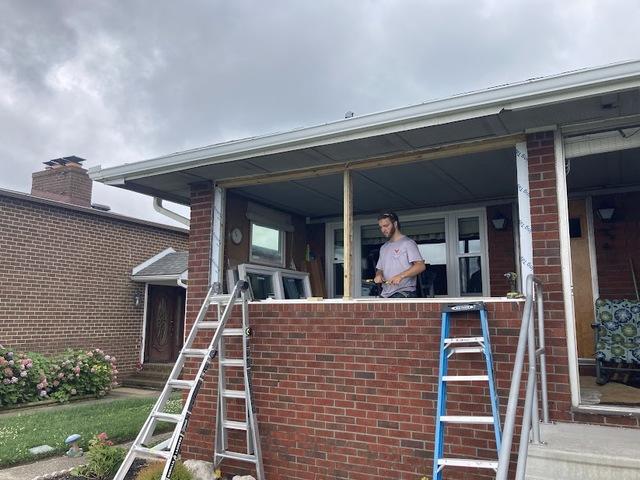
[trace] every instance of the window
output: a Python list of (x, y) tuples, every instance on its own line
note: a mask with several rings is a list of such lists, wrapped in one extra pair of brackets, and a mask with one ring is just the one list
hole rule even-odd
[[(304, 299), (312, 295), (309, 277), (309, 273), (259, 265), (246, 264), (242, 264), (237, 267), (239, 279), (247, 280), (250, 284), (254, 300), (276, 299)], [(232, 273), (228, 273), (230, 283), (236, 276)]]
[[(486, 272), (487, 258), (485, 208), (477, 210), (416, 215), (400, 215), (403, 233), (415, 241), (428, 266), (427, 270), (418, 277), (417, 285), (418, 295), (423, 297), (442, 296), (475, 296), (488, 295), (488, 272)], [(380, 232), (377, 221), (373, 219), (354, 221), (354, 259), (360, 258), (361, 267), (354, 270), (354, 291), (358, 295), (364, 297), (374, 294), (370, 281), (375, 275), (375, 266), (378, 260), (380, 247), (386, 240)], [(327, 286), (333, 297), (342, 297), (344, 256), (342, 224), (328, 224), (327, 229), (327, 272)]]
[(273, 265), (284, 266), (284, 232), (278, 229), (260, 225), (252, 222), (251, 227), (251, 240), (250, 261), (253, 262)]

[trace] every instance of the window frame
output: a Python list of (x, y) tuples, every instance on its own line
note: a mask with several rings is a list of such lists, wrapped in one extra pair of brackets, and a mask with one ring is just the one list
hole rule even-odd
[[(249, 232), (249, 260), (250, 264), (280, 267), (284, 268), (286, 265), (286, 244), (285, 229), (279, 228), (254, 221), (250, 221)], [(258, 258), (254, 257), (252, 249), (253, 245), (253, 229), (254, 225), (263, 228), (271, 229), (278, 232), (279, 236), (279, 252), (281, 255), (281, 262), (271, 262)]]
[[(252, 273), (272, 276), (275, 300), (304, 300), (312, 296), (312, 292), (310, 282), (310, 276), (308, 272), (296, 271), (277, 267), (245, 263), (237, 266), (238, 278), (249, 282), (247, 274)], [(285, 277), (299, 279), (303, 280), (304, 294), (305, 296), (299, 299), (286, 299), (285, 296), (283, 281)], [(231, 279), (232, 274), (227, 273)]]
[[(451, 298), (467, 296), (477, 296), (477, 294), (461, 295), (460, 290), (458, 255), (457, 256), (458, 224), (458, 218), (478, 217), (481, 243), (480, 253), (471, 255), (464, 254), (460, 256), (481, 256), (483, 290), (481, 296), (486, 297), (490, 296), (489, 273), (489, 259), (486, 214), (486, 206), (456, 210), (445, 210), (420, 213), (398, 213), (401, 223), (406, 222), (444, 218), (445, 224), (445, 234), (447, 253), (447, 286), (448, 296), (438, 295), (437, 298)], [(326, 222), (325, 235), (325, 265), (326, 277), (325, 281), (328, 294), (328, 298), (341, 298), (334, 295), (336, 282), (339, 279), (334, 278), (334, 263), (341, 263), (334, 260), (334, 245), (335, 231), (343, 228), (343, 221)], [(361, 230), (363, 226), (378, 225), (375, 216), (354, 220), (353, 243), (353, 259), (361, 258), (362, 249), (361, 242)], [(362, 273), (360, 268), (355, 268), (352, 277), (352, 289), (355, 297), (364, 298), (359, 294), (362, 278)], [(355, 264), (360, 265), (356, 260)]]

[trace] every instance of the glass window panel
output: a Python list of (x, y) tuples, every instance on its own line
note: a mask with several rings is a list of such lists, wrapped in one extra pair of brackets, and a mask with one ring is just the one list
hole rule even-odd
[(463, 257), (459, 258), (460, 286), (461, 295), (469, 295), (474, 294), (481, 295), (483, 290), (482, 279), (481, 260), (481, 256), (474, 256), (470, 257)]
[(304, 287), (304, 283), (302, 279), (296, 278), (287, 277), (283, 277), (283, 285), (284, 289), (285, 299), (298, 299), (305, 298)]
[(264, 263), (282, 265), (283, 255), (282, 236), (280, 230), (275, 229), (255, 224), (252, 224), (251, 255), (252, 260)]
[(344, 234), (343, 229), (335, 229), (334, 232), (334, 261), (339, 262), (343, 262), (344, 256)]
[(479, 221), (479, 217), (460, 218), (458, 220), (458, 254), (480, 253), (480, 240)]
[(342, 263), (334, 263), (334, 282), (335, 288), (334, 286), (335, 292), (334, 297), (342, 297), (344, 294), (344, 267)]
[(259, 300), (263, 300), (270, 297), (275, 299), (275, 293), (273, 280), (273, 276), (269, 274), (247, 273), (247, 276), (253, 292), (254, 299)]

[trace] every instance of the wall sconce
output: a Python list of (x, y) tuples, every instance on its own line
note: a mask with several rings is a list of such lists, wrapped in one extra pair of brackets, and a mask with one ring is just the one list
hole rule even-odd
[(597, 209), (598, 214), (601, 219), (603, 222), (607, 222), (611, 221), (613, 217), (615, 212), (615, 208), (610, 206), (605, 206)]
[(505, 230), (507, 226), (507, 218), (499, 212), (497, 212), (491, 221), (495, 230), (500, 231)]
[(140, 293), (136, 292), (134, 295), (133, 300), (135, 308), (136, 307), (140, 306), (141, 302), (141, 297)]

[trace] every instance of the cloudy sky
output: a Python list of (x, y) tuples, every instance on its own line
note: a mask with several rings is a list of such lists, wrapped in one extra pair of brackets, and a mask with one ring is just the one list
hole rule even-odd
[[(43, 169), (42, 161), (75, 154), (86, 159), (85, 166), (114, 166), (227, 140), (322, 123), (343, 118), (346, 111), (365, 114), (501, 84), (582, 68), (640, 58), (640, 0), (467, 0), (183, 0), (0, 0), (0, 188), (29, 192), (32, 172)], [(169, 222), (152, 210), (150, 198), (95, 183), (93, 202), (111, 205), (114, 211), (152, 220)]]

